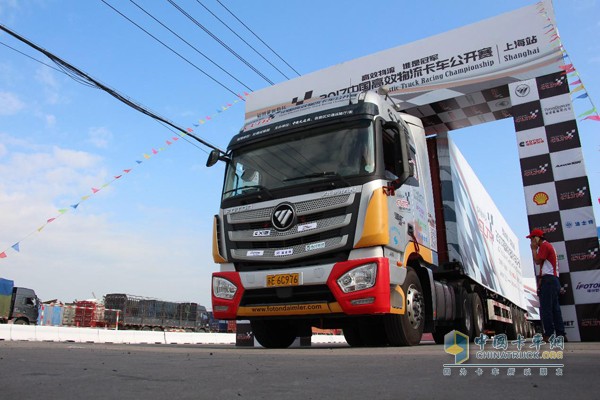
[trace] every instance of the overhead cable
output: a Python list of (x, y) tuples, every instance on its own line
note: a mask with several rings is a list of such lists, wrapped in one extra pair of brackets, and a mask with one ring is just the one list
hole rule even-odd
[(230, 92), (236, 96), (240, 96), (236, 92), (219, 81), (206, 72), (179, 53), (173, 49), (156, 37), (139, 25), (118, 10), (104, 0), (100, 0), (106, 5), (134, 25), (158, 42), (175, 54), (216, 83)]
[(234, 30), (225, 22), (221, 19), (215, 14), (199, 0), (196, 0), (198, 3), (226, 27), (249, 47), (265, 61), (275, 69), (287, 79), (291, 79), (283, 72), (273, 64), (266, 58), (261, 53), (245, 40)]
[(266, 43), (251, 29), (243, 22), (230, 10), (219, 0), (215, 0), (226, 10), (239, 22), (248, 30), (259, 40), (268, 48), (281, 60), (299, 76), (302, 75), (295, 69), (286, 61), (273, 49)]
[(130, 0), (131, 4), (132, 3), (147, 15), (150, 17), (170, 32), (193, 49), (198, 53), (232, 78), (243, 86), (250, 91), (254, 91), (252, 89), (238, 79), (207, 56), (194, 46), (167, 26), (146, 10), (138, 4), (133, 0)]
[(231, 48), (194, 18), (176, 3), (172, 0), (166, 0), (174, 7), (200, 28), (212, 38), (216, 41), (233, 55), (241, 61), (271, 85), (274, 85), (274, 82), (272, 81), (256, 68)]
[(6, 27), (0, 23), (0, 29), (43, 54), (47, 57), (63, 70), (69, 72), (69, 76), (75, 76), (78, 80), (102, 90), (114, 97), (118, 100), (138, 111), (166, 124), (188, 136), (193, 138), (197, 141), (206, 146), (224, 154), (224, 151), (198, 137), (187, 130), (178, 126), (174, 123), (156, 113), (151, 111), (139, 103), (113, 89), (97, 80), (86, 73), (67, 62), (50, 52), (32, 42)]

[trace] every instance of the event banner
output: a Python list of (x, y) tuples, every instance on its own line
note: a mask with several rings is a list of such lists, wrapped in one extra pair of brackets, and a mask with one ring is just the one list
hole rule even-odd
[(597, 340), (600, 336), (600, 255), (596, 224), (592, 206), (592, 200), (566, 74), (562, 71), (510, 84), (509, 89), (521, 168), (525, 199), (530, 229), (541, 229), (557, 251), (560, 279), (564, 292), (561, 298), (561, 307), (567, 328), (567, 336), (572, 340)]
[[(339, 64), (254, 92), (248, 96), (246, 107), (246, 121), (267, 117), (271, 112), (281, 110), (294, 105), (334, 96), (374, 89), (385, 85), (390, 89), (392, 97), (405, 109), (452, 98), (555, 71), (562, 60), (562, 53), (548, 27), (553, 24), (555, 19), (551, 1), (547, 0), (524, 8), (431, 37)], [(497, 85), (489, 85), (489, 81), (497, 81)]]

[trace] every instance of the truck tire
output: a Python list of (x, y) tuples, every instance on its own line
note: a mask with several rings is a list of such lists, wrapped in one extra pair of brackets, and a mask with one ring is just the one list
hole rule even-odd
[(518, 309), (513, 306), (511, 306), (511, 315), (512, 323), (506, 323), (506, 333), (507, 337), (509, 340), (513, 340), (517, 339), (518, 329)]
[(297, 336), (297, 328), (287, 321), (279, 320), (251, 320), (251, 324), (252, 332), (259, 344), (266, 348), (287, 348), (293, 343)]
[(472, 329), (472, 339), (479, 336), (483, 333), (484, 329), (484, 316), (483, 305), (480, 296), (475, 292), (469, 294), (471, 302), (472, 312), (472, 322), (473, 320)]
[(425, 304), (424, 297), (420, 282), (416, 273), (413, 268), (408, 267), (406, 277), (402, 288), (406, 298), (405, 302), (406, 308), (404, 314), (389, 314), (384, 317), (384, 324), (389, 344), (393, 346), (411, 346), (419, 344), (424, 331), (425, 317)]
[(446, 334), (450, 332), (453, 329), (450, 327), (438, 327), (435, 332), (432, 333), (433, 338), (435, 343), (438, 344), (444, 344), (444, 339)]
[(29, 321), (25, 319), (21, 318), (19, 318), (14, 321), (15, 326), (16, 325), (29, 325)]
[(364, 343), (360, 336), (360, 331), (358, 325), (353, 325), (349, 326), (345, 326), (343, 329), (343, 334), (345, 339), (349, 346), (354, 347), (363, 347)]
[(458, 293), (457, 306), (457, 312), (460, 310), (461, 317), (458, 318), (456, 322), (456, 327), (455, 329), (464, 334), (470, 338), (474, 337), (473, 336), (473, 307), (471, 303), (472, 302), (471, 298), (464, 288), (461, 288)]

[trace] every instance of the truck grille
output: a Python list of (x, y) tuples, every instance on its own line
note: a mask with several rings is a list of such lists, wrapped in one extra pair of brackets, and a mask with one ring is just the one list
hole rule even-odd
[(246, 266), (245, 270), (252, 270), (247, 267), (252, 264), (256, 264), (256, 269), (265, 269), (265, 264), (275, 264), (281, 267), (301, 259), (314, 258), (317, 254), (322, 256), (347, 250), (352, 246), (354, 233), (353, 217), (356, 213), (360, 197), (357, 193), (346, 194), (297, 202), (292, 202), (296, 212), (296, 222), (287, 230), (279, 231), (274, 228), (271, 221), (272, 214), (279, 204), (270, 203), (268, 207), (226, 214), (224, 220), (227, 246), (231, 260), (235, 263), (242, 263)]
[(331, 302), (335, 301), (334, 296), (326, 285), (311, 285), (309, 286), (301, 286), (281, 288), (255, 289), (246, 291), (240, 303), (241, 306), (253, 306), (279, 304), (289, 303), (291, 297), (295, 303), (318, 302)]

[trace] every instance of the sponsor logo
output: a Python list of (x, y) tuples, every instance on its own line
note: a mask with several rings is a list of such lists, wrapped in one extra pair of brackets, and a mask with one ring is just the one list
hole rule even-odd
[(524, 141), (519, 143), (519, 146), (522, 147), (526, 147), (534, 145), (546, 143), (545, 142), (543, 138), (534, 138), (536, 139), (528, 140)]
[(577, 261), (588, 261), (595, 260), (597, 257), (598, 252), (599, 248), (597, 246), (596, 248), (588, 250), (587, 252), (582, 252), (571, 254), (570, 259), (570, 261), (574, 262)]
[(554, 167), (557, 168), (568, 166), (574, 165), (581, 164), (582, 161), (580, 159), (579, 161), (575, 161), (568, 163), (562, 164), (558, 164)]
[(295, 222), (295, 211), (293, 205), (289, 203), (282, 203), (277, 206), (274, 210), (272, 214), (271, 220), (273, 227), (279, 231), (284, 231), (289, 229)]
[(581, 327), (600, 327), (600, 320), (595, 318), (587, 318), (581, 320)]
[(572, 110), (572, 106), (571, 103), (567, 103), (559, 105), (558, 105), (551, 107), (546, 107), (543, 109), (544, 113), (544, 115), (552, 115), (570, 111)]
[(548, 170), (549, 164), (545, 163), (547, 164), (541, 165), (540, 165), (536, 168), (532, 168), (524, 171), (523, 175), (526, 177), (534, 176), (539, 175), (545, 174)]
[(558, 229), (559, 222), (554, 222), (538, 227), (535, 228), (540, 229), (546, 234), (556, 232)]
[(298, 232), (302, 232), (314, 229), (318, 228), (317, 227), (317, 223), (315, 222), (306, 224), (300, 225), (298, 225), (297, 230)]
[(562, 193), (559, 195), (559, 199), (562, 200), (566, 200), (579, 199), (585, 197), (587, 192), (587, 187), (584, 186), (583, 188), (577, 188), (576, 190)]
[(246, 256), (251, 257), (257, 256), (261, 256), (265, 253), (264, 252), (263, 250), (249, 250), (248, 252), (247, 250)]
[(529, 85), (525, 84), (521, 84), (515, 87), (515, 94), (519, 97), (525, 97), (530, 93), (530, 89)]
[(562, 86), (564, 83), (564, 77), (558, 77), (560, 78), (555, 78), (553, 81), (544, 83), (540, 86), (540, 90), (548, 90), (556, 88)]
[(528, 112), (527, 114), (521, 115), (514, 118), (515, 123), (521, 123), (535, 120), (538, 118), (539, 114), (539, 109), (536, 109), (536, 110)]
[(599, 282), (585, 283), (579, 282), (576, 286), (576, 290), (581, 290), (585, 291), (589, 293), (600, 293), (600, 284)]
[(538, 192), (533, 196), (533, 200), (536, 205), (541, 206), (539, 205), (544, 205), (548, 203), (549, 197), (547, 193), (543, 192)]
[(574, 129), (567, 131), (563, 134), (556, 135), (551, 137), (550, 140), (551, 143), (558, 143), (566, 141), (569, 141), (574, 139), (574, 135), (576, 131), (577, 130)]

